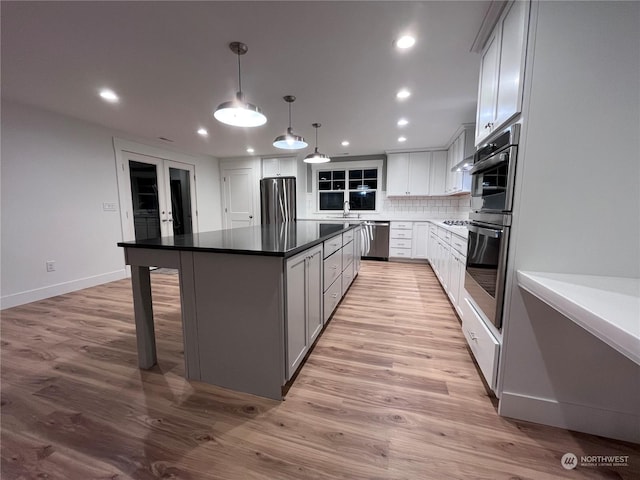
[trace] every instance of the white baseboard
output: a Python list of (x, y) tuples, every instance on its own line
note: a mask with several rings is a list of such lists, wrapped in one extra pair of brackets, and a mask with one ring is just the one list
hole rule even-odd
[(5, 309), (60, 295), (129, 277), (128, 269), (122, 269), (116, 271), (61, 283), (40, 288), (3, 296), (0, 299), (0, 309)]
[(527, 396), (503, 391), (500, 400), (498, 412), (501, 416), (543, 424), (635, 443), (640, 443), (640, 414), (627, 413), (568, 403), (559, 402), (555, 400)]

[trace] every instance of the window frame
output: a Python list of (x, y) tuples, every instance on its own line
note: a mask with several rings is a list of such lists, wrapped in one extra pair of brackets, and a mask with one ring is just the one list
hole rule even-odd
[(340, 212), (342, 210), (320, 210), (320, 192), (337, 192), (334, 190), (319, 190), (318, 171), (324, 171), (345, 170), (345, 189), (342, 190), (343, 196), (343, 202), (349, 200), (349, 192), (354, 190), (349, 190), (349, 170), (358, 170), (377, 169), (377, 188), (372, 190), (376, 192), (375, 205), (375, 210), (358, 210), (351, 208), (351, 212), (370, 213), (380, 213), (382, 209), (382, 199), (381, 199), (383, 188), (382, 182), (383, 166), (383, 160), (363, 160), (359, 161), (312, 164), (312, 190), (314, 198), (315, 210), (315, 214), (327, 214)]

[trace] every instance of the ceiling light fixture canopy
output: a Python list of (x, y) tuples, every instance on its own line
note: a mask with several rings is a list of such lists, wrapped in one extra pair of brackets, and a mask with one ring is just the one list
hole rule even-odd
[(305, 163), (326, 163), (331, 161), (329, 156), (318, 151), (318, 129), (322, 125), (319, 123), (315, 123), (311, 125), (315, 128), (316, 134), (316, 144), (314, 152), (306, 156), (304, 160)]
[(222, 123), (233, 126), (246, 127), (254, 127), (262, 125), (266, 123), (267, 119), (259, 107), (245, 101), (244, 93), (242, 92), (241, 79), (241, 75), (240, 56), (247, 53), (248, 49), (246, 44), (239, 42), (233, 42), (229, 44), (230, 50), (237, 55), (238, 61), (238, 91), (235, 99), (219, 105), (214, 113), (214, 117)]
[(287, 129), (286, 134), (277, 136), (272, 145), (277, 148), (291, 150), (297, 150), (309, 146), (303, 137), (293, 133), (291, 125), (291, 104), (296, 100), (296, 96), (288, 95), (282, 98), (289, 104), (289, 125)]

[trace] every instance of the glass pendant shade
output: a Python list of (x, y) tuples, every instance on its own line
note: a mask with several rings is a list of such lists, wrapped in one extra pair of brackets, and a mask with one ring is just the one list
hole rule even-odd
[(294, 96), (288, 95), (282, 98), (289, 104), (289, 126), (285, 134), (276, 137), (272, 145), (277, 148), (289, 150), (297, 150), (309, 146), (303, 137), (293, 133), (291, 125), (291, 104), (295, 101), (296, 97)]
[(315, 129), (316, 133), (316, 145), (313, 153), (309, 154), (302, 160), (306, 163), (326, 163), (331, 161), (329, 156), (318, 151), (318, 128), (322, 125), (318, 123), (312, 124)]
[(247, 45), (240, 42), (232, 42), (229, 46), (232, 52), (236, 54), (238, 58), (238, 91), (235, 99), (230, 101), (221, 103), (214, 112), (214, 117), (222, 123), (233, 126), (244, 127), (254, 127), (264, 125), (268, 120), (259, 107), (245, 101), (241, 83), (241, 79), (240, 56), (246, 54), (248, 50)]

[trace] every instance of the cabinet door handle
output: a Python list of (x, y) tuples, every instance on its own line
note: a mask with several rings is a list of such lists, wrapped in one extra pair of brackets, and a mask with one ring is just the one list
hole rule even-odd
[(474, 332), (470, 331), (469, 334), (472, 341), (477, 341), (477, 338)]

